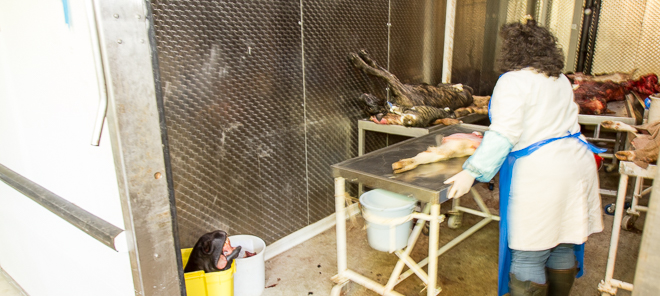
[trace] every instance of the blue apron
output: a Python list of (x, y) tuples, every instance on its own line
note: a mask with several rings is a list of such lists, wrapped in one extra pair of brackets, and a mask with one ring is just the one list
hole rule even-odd
[[(500, 187), (500, 227), (499, 248), (498, 271), (498, 295), (501, 296), (509, 292), (508, 284), (510, 275), (509, 276), (511, 261), (511, 250), (508, 246), (508, 224), (507, 219), (509, 198), (511, 186), (513, 168), (517, 159), (527, 156), (531, 154), (543, 146), (557, 140), (568, 138), (577, 138), (584, 144), (594, 153), (604, 153), (606, 149), (599, 148), (579, 138), (581, 132), (565, 136), (548, 139), (537, 142), (525, 148), (509, 153), (500, 170), (499, 189)], [(584, 272), (583, 264), (584, 260), (584, 244), (575, 246), (575, 255), (578, 262), (578, 273), (576, 277), (581, 277)], [(489, 104), (489, 119), (490, 117), (490, 102)]]

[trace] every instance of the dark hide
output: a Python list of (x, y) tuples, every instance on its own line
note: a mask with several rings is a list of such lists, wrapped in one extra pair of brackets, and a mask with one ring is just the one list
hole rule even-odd
[(201, 236), (195, 245), (191, 253), (188, 261), (184, 269), (184, 272), (191, 272), (201, 270), (208, 272), (222, 271), (230, 268), (233, 260), (240, 254), (241, 247), (239, 246), (235, 248), (231, 247), (226, 231), (217, 230)]
[(389, 101), (398, 106), (404, 108), (408, 108), (416, 106), (427, 106), (444, 109), (449, 108), (451, 112), (462, 107), (469, 107), (473, 102), (472, 93), (472, 89), (467, 86), (457, 87), (450, 84), (440, 84), (436, 86), (425, 84), (420, 84), (414, 85), (401, 83), (398, 78), (377, 64), (368, 54), (364, 49), (357, 53), (351, 53), (349, 57), (354, 66), (369, 75), (384, 79), (388, 85), (392, 95)]

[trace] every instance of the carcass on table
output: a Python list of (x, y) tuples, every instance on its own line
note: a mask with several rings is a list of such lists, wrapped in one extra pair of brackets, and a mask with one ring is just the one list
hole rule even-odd
[(625, 99), (625, 90), (620, 84), (610, 81), (601, 82), (595, 81), (583, 81), (578, 84), (577, 88), (574, 88), (574, 101), (579, 105), (579, 114), (588, 114), (597, 115), (611, 113), (611, 111), (607, 110), (607, 103), (611, 101), (621, 101)]
[(420, 165), (466, 156), (472, 155), (476, 150), (480, 144), (483, 137), (484, 136), (476, 132), (471, 134), (463, 133), (458, 133), (442, 138), (441, 142), (439, 146), (431, 147), (412, 158), (402, 159), (392, 164), (393, 173), (400, 173), (412, 170), (413, 169)]
[(436, 86), (425, 84), (412, 85), (403, 83), (394, 75), (376, 63), (364, 49), (357, 53), (352, 53), (348, 56), (355, 67), (367, 74), (385, 80), (391, 92), (390, 103), (394, 105), (388, 105), (387, 101), (370, 94), (363, 94), (360, 98), (365, 105), (367, 113), (376, 116), (374, 121), (378, 123), (395, 124), (401, 124), (406, 126), (427, 127), (437, 119), (454, 118), (454, 110), (469, 106), (473, 103), (472, 88), (459, 84), (440, 84)]
[(595, 76), (585, 74), (581, 72), (579, 72), (572, 74), (566, 74), (567, 78), (574, 84), (580, 84), (586, 81), (603, 82), (610, 81), (616, 83), (622, 83), (631, 79), (636, 71), (638, 69), (633, 69), (632, 71), (627, 73), (621, 72), (617, 72), (601, 74), (593, 75)]

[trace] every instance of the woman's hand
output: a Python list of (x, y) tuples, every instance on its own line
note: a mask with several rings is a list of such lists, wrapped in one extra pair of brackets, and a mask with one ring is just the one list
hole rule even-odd
[(474, 183), (475, 179), (468, 171), (462, 169), (462, 171), (448, 179), (443, 184), (452, 184), (448, 191), (447, 196), (448, 200), (456, 197), (460, 197), (467, 193), (470, 189)]

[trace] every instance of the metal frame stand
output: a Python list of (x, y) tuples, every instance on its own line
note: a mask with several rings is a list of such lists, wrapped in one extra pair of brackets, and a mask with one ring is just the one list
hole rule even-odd
[[(442, 290), (437, 284), (438, 257), (492, 221), (500, 221), (499, 216), (491, 214), (476, 190), (471, 190), (474, 199), (481, 211), (460, 206), (459, 198), (453, 199), (449, 227), (456, 228), (460, 225), (463, 212), (483, 217), (485, 218), (439, 249), (439, 223), (444, 222), (444, 215), (440, 215), (440, 203), (428, 202), (422, 212), (413, 213), (412, 217), (418, 220), (408, 240), (408, 245), (405, 249), (394, 252), (399, 258), (389, 279), (388, 283), (384, 286), (349, 269), (347, 265), (346, 220), (345, 206), (346, 198), (345, 185), (346, 179), (338, 176), (335, 180), (335, 195), (337, 246), (338, 274), (331, 279), (336, 283), (330, 295), (339, 296), (342, 289), (350, 280), (382, 295), (398, 296), (403, 295), (393, 290), (395, 286), (414, 273), (427, 285), (427, 296), (437, 295)], [(409, 256), (427, 220), (429, 224), (429, 256), (417, 263)], [(428, 275), (421, 269), (428, 264)], [(402, 274), (404, 265), (410, 268)]]
[[(600, 282), (597, 289), (602, 293), (601, 296), (605, 296), (616, 295), (618, 288), (622, 289), (632, 291), (634, 286), (630, 283), (624, 282), (613, 278), (614, 267), (615, 265), (618, 243), (623, 218), (625, 198), (626, 197), (628, 181), (630, 176), (636, 177), (635, 186), (633, 194), (633, 200), (636, 205), (637, 200), (644, 192), (641, 187), (644, 178), (650, 179), (654, 179), (656, 172), (656, 165), (650, 165), (647, 169), (643, 169), (631, 162), (621, 161), (619, 171), (621, 176), (617, 195), (616, 206), (613, 225), (609, 252), (606, 270), (605, 279)], [(646, 207), (636, 206), (629, 209), (629, 215), (634, 213), (639, 214), (638, 210), (646, 210)]]
[(642, 212), (647, 212), (649, 207), (639, 205), (639, 200), (641, 197), (650, 193), (652, 189), (651, 187), (643, 189), (644, 178), (639, 176), (635, 178), (635, 185), (631, 201), (631, 206), (627, 209), (625, 214), (622, 219), (621, 228), (625, 230), (632, 230), (636, 221), (639, 217)]

